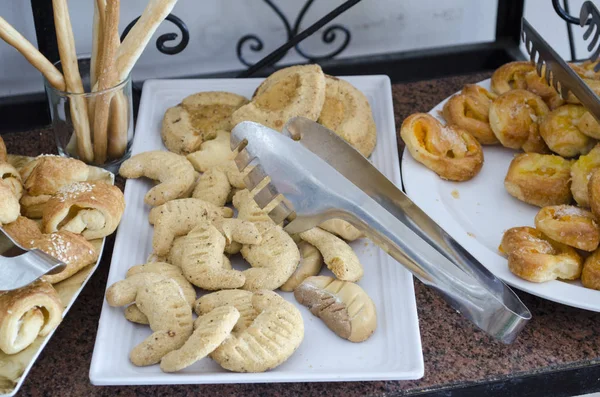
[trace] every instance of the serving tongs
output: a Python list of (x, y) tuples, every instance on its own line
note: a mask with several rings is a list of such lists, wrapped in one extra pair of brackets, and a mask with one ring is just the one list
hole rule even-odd
[(281, 133), (254, 122), (241, 122), (231, 132), (231, 148), (238, 151), (235, 161), (241, 172), (248, 166), (254, 166), (246, 178), (247, 188), (255, 191), (254, 199), (262, 209), (275, 199), (279, 202), (268, 215), (277, 223), (283, 223), (287, 232), (293, 234), (302, 232), (333, 218), (343, 219), (351, 223), (425, 284), (438, 291), (449, 304), (478, 327), (504, 343), (511, 343), (532, 315), (509, 287), (497, 278), (453, 239), (364, 157), (335, 133), (308, 119), (297, 117), (289, 120)]
[(60, 273), (67, 266), (62, 262), (38, 249), (27, 250), (21, 246), (16, 242), (0, 227), (0, 292), (15, 290), (26, 286), (34, 282), (45, 275)]

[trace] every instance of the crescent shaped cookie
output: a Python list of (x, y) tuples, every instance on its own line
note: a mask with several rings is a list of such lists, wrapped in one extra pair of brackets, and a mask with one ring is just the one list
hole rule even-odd
[(216, 308), (224, 306), (232, 306), (236, 308), (241, 315), (233, 329), (234, 332), (240, 332), (248, 328), (259, 314), (252, 304), (253, 292), (237, 289), (231, 289), (229, 290), (223, 290), (207, 294), (199, 298), (194, 305), (194, 310), (196, 314), (201, 315), (208, 313)]
[(337, 335), (352, 342), (362, 342), (368, 339), (375, 331), (377, 324), (376, 308), (372, 300), (360, 286), (351, 282), (342, 281), (326, 276), (314, 276), (306, 279), (294, 290), (294, 296), (299, 303), (308, 307), (312, 314), (320, 318)]
[(449, 125), (454, 125), (468, 132), (483, 145), (491, 145), (499, 143), (489, 124), (489, 109), (492, 102), (498, 97), (482, 87), (472, 84), (464, 86), (460, 94), (452, 96), (444, 105), (443, 110), (443, 117)]
[(325, 99), (326, 84), (324, 75), (319, 65), (300, 65), (282, 69), (270, 75), (257, 89), (251, 101), (234, 112), (232, 116), (232, 121), (234, 126), (243, 121), (254, 121), (281, 132), (285, 123), (292, 117), (301, 116), (316, 121), (321, 113)]
[(214, 139), (203, 142), (199, 150), (189, 154), (186, 158), (198, 172), (204, 172), (213, 167), (227, 163), (235, 157), (235, 153), (230, 149), (230, 133), (226, 131), (217, 131), (216, 136)]
[(331, 219), (324, 222), (319, 225), (319, 228), (323, 229), (345, 240), (350, 242), (362, 237), (363, 237), (362, 232), (357, 229), (352, 225), (348, 222), (340, 219)]
[(310, 244), (304, 241), (297, 243), (301, 259), (297, 268), (287, 281), (280, 287), (280, 290), (286, 292), (291, 292), (307, 278), (318, 275), (323, 265), (323, 257), (317, 248)]
[(220, 167), (212, 167), (208, 169), (200, 176), (192, 194), (192, 198), (198, 198), (221, 207), (226, 204), (231, 191), (231, 186), (226, 172)]
[(542, 208), (537, 214), (535, 218), (535, 224), (536, 228), (550, 238), (561, 243), (586, 251), (593, 251), (598, 248), (600, 241), (600, 231), (594, 215), (590, 212), (575, 206), (565, 205), (551, 206)]
[(126, 276), (127, 277), (140, 273), (155, 273), (173, 279), (179, 285), (186, 300), (191, 306), (196, 301), (196, 292), (194, 288), (187, 280), (184, 276), (181, 268), (164, 262), (153, 262), (134, 266), (128, 269)]
[(590, 206), (589, 199), (588, 186), (591, 176), (595, 169), (600, 168), (600, 145), (596, 145), (588, 154), (580, 156), (578, 160), (571, 166), (571, 191), (576, 202), (582, 207), (588, 208)]
[(555, 155), (545, 155), (534, 153), (526, 153), (515, 156), (510, 165), (504, 181), (505, 188), (509, 194), (518, 199), (527, 203), (541, 207), (552, 205), (568, 204), (572, 201), (571, 184), (571, 167), (574, 162)]
[(583, 262), (581, 258), (573, 248), (561, 243), (552, 240), (544, 235), (541, 231), (528, 227), (516, 227), (508, 230), (504, 233), (500, 248), (508, 257), (508, 266), (510, 271), (517, 276), (529, 281), (539, 283), (557, 279), (572, 280), (579, 278), (581, 274)]
[(595, 143), (589, 136), (580, 131), (578, 126), (581, 119), (588, 111), (582, 106), (568, 104), (557, 108), (549, 113), (542, 121), (539, 127), (539, 131), (542, 137), (550, 149), (554, 152), (564, 157), (574, 157), (583, 154), (587, 154), (593, 147)]
[(366, 157), (370, 156), (375, 147), (377, 139), (377, 131), (370, 105), (365, 95), (351, 84), (344, 80), (329, 75), (325, 75), (326, 86), (325, 99), (317, 122), (329, 129), (333, 131), (358, 150)]
[(305, 241), (315, 246), (323, 256), (325, 263), (338, 279), (345, 281), (357, 282), (363, 277), (363, 267), (358, 258), (352, 249), (346, 242), (335, 236), (317, 227), (304, 232), (300, 233), (300, 237)]
[(231, 122), (231, 116), (235, 110), (246, 104), (248, 100), (244, 97), (233, 93), (212, 91), (213, 92), (202, 92), (191, 95), (183, 99), (181, 103), (168, 109), (163, 118), (161, 134), (164, 144), (169, 150), (178, 154), (188, 154), (199, 150), (203, 142), (215, 138), (217, 130), (229, 130), (234, 127)]
[(135, 155), (123, 162), (119, 170), (119, 174), (126, 178), (136, 178), (145, 177), (159, 181), (159, 184), (150, 189), (145, 196), (144, 200), (146, 204), (153, 206), (157, 206), (181, 196), (187, 192), (195, 182), (196, 176), (193, 166), (187, 161), (185, 157), (172, 153), (164, 151), (150, 151)]
[(464, 130), (451, 126), (445, 126), (429, 114), (417, 113), (406, 118), (402, 124), (401, 131), (401, 136), (411, 156), (444, 179), (455, 181), (465, 181), (471, 179), (479, 173), (484, 161), (482, 148), (479, 142)]
[(252, 305), (259, 314), (245, 330), (232, 333), (210, 356), (225, 369), (236, 372), (263, 372), (276, 367), (283, 363), (296, 351), (304, 337), (304, 325), (301, 313), (296, 307), (272, 291), (256, 291), (252, 297)]
[(523, 89), (527, 88), (525, 77), (528, 73), (535, 70), (535, 66), (529, 62), (519, 61), (515, 62), (511, 62), (503, 65), (494, 72), (491, 78), (491, 88), (493, 92), (499, 95), (514, 89)]

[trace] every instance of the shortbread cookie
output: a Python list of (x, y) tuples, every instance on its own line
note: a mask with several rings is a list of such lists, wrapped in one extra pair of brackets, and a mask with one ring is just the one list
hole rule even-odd
[(261, 224), (274, 225), (274, 223), (267, 213), (266, 209), (261, 209), (255, 202), (251, 193), (246, 188), (236, 193), (233, 198), (233, 204), (238, 212), (237, 218), (255, 223), (256, 224)]
[(135, 303), (126, 307), (124, 311), (124, 315), (127, 320), (131, 322), (140, 324), (144, 325), (148, 325), (149, 323), (147, 316), (141, 312)]
[(272, 74), (259, 86), (254, 95), (251, 102), (243, 106), (233, 113), (232, 122), (234, 126), (243, 121), (253, 121), (274, 129), (280, 132), (287, 120), (298, 115), (314, 121), (318, 119), (324, 104), (326, 87), (324, 74), (318, 64), (287, 67)]
[(331, 219), (320, 224), (319, 227), (345, 240), (350, 242), (362, 237), (363, 237), (362, 232), (357, 229), (352, 225), (348, 222), (340, 219)]
[(0, 162), (0, 179), (9, 186), (17, 198), (18, 199), (22, 198), (23, 190), (22, 179), (20, 174), (14, 166), (6, 162)]
[(297, 286), (309, 277), (318, 275), (322, 267), (323, 262), (323, 258), (320, 252), (312, 245), (302, 240), (298, 245), (301, 258), (300, 263), (297, 268), (291, 276), (279, 289), (286, 292), (294, 291)]
[(215, 290), (235, 288), (243, 286), (245, 282), (245, 277), (243, 273), (234, 269), (228, 270), (223, 267), (223, 255), (225, 244), (225, 239), (221, 233), (211, 224), (207, 221), (199, 224), (191, 231), (187, 235), (182, 241), (183, 246), (182, 249), (181, 268), (187, 280), (199, 287), (208, 290)]
[(119, 170), (119, 174), (126, 178), (136, 178), (145, 177), (159, 181), (159, 184), (150, 189), (145, 196), (145, 203), (152, 206), (157, 206), (179, 197), (188, 191), (195, 181), (195, 174), (194, 169), (190, 162), (184, 157), (176, 154), (164, 151), (151, 151), (142, 153), (133, 156), (122, 164)]
[(186, 300), (191, 306), (196, 301), (196, 292), (194, 288), (187, 280), (184, 276), (181, 268), (164, 262), (154, 262), (130, 267), (126, 274), (126, 278), (135, 274), (142, 273), (154, 273), (165, 276), (174, 280), (179, 285)]
[(0, 225), (10, 223), (15, 221), (20, 215), (20, 209), (19, 199), (15, 195), (11, 187), (6, 183), (0, 180)]
[(195, 330), (183, 346), (179, 349), (168, 353), (162, 358), (160, 366), (164, 372), (175, 372), (187, 367), (211, 353), (230, 335), (233, 328), (241, 314), (232, 306), (224, 306), (215, 309), (206, 314), (199, 317), (194, 323)]
[(222, 207), (218, 207), (212, 204), (196, 198), (190, 198), (170, 201), (158, 207), (153, 208), (150, 212), (149, 217), (150, 223), (154, 225), (153, 248), (154, 253), (160, 256), (165, 256), (167, 255), (175, 237), (184, 235), (190, 232), (193, 228), (207, 220), (213, 220), (220, 217), (230, 217), (234, 214), (230, 208)]
[(260, 232), (254, 223), (237, 218), (222, 218), (213, 221), (213, 225), (222, 233), (226, 240), (226, 244), (229, 245), (233, 242), (237, 242), (241, 244), (259, 244), (263, 240)]
[(230, 137), (230, 133), (226, 131), (218, 131), (214, 139), (203, 142), (199, 150), (189, 154), (187, 158), (197, 171), (204, 172), (208, 169), (226, 163), (235, 157), (235, 153), (231, 150)]
[(246, 98), (236, 94), (225, 92), (202, 92), (191, 95), (183, 99), (181, 103), (168, 109), (163, 118), (161, 134), (164, 144), (170, 151), (180, 154), (187, 154), (198, 150), (203, 142), (214, 138), (218, 130), (230, 130), (233, 126), (231, 122), (231, 116), (233, 112), (248, 102)]
[(193, 325), (191, 308), (186, 301), (178, 284), (172, 279), (153, 273), (139, 273), (113, 284), (107, 291), (106, 296), (108, 303), (112, 306), (123, 306), (135, 302), (140, 311), (147, 317), (153, 333), (130, 352), (130, 361), (137, 366), (144, 366), (158, 363), (164, 355), (181, 347), (192, 333)]
[(304, 325), (301, 313), (296, 307), (272, 291), (256, 291), (252, 297), (252, 305), (259, 314), (246, 330), (232, 333), (210, 356), (225, 369), (236, 372), (262, 372), (276, 367), (288, 359), (300, 345), (304, 336)]
[(233, 329), (234, 332), (240, 332), (248, 328), (259, 314), (252, 304), (252, 299), (253, 293), (249, 291), (234, 289), (229, 290), (223, 290), (204, 295), (197, 300), (194, 305), (194, 310), (196, 314), (201, 315), (208, 313), (216, 308), (224, 306), (232, 306), (236, 308), (241, 315)]
[(231, 191), (231, 186), (226, 171), (217, 166), (208, 169), (201, 175), (193, 191), (192, 197), (201, 199), (205, 201), (221, 207), (225, 205)]
[(360, 280), (363, 275), (363, 268), (352, 248), (344, 241), (330, 233), (318, 228), (313, 228), (300, 234), (300, 238), (315, 246), (321, 253), (327, 266), (334, 274), (339, 279), (345, 281), (350, 281), (355, 282)]
[(352, 342), (362, 342), (369, 338), (375, 330), (377, 325), (376, 309), (374, 303), (364, 290), (356, 284), (349, 282), (337, 280), (331, 277), (323, 276), (316, 276), (305, 279), (294, 291), (294, 295), (297, 301), (310, 309), (312, 314), (322, 319), (329, 328), (339, 336)]
[(259, 228), (262, 232), (262, 240), (260, 244), (248, 245), (244, 245), (241, 250), (242, 256), (253, 267), (244, 271), (245, 282), (242, 288), (247, 290), (254, 291), (263, 289), (272, 290), (277, 289), (286, 282), (296, 269), (300, 260), (300, 254), (297, 246), (290, 236), (279, 226), (272, 226), (268, 228)]
[(326, 91), (325, 100), (317, 122), (329, 129), (333, 131), (354, 147), (366, 157), (370, 156), (376, 144), (377, 138), (377, 131), (369, 102), (363, 93), (348, 82), (333, 76), (325, 75), (326, 85)]

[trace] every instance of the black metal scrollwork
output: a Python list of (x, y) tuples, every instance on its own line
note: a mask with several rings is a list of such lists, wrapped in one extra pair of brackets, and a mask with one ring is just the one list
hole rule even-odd
[[(166, 45), (166, 43), (178, 39), (178, 33), (166, 33), (158, 37), (156, 41), (156, 48), (162, 53), (169, 55), (174, 55), (180, 53), (187, 47), (190, 38), (189, 31), (186, 24), (179, 18), (173, 14), (169, 14), (166, 19), (178, 27), (181, 32), (181, 41), (176, 45), (172, 46)], [(123, 41), (140, 17), (135, 19), (126, 27), (121, 36), (121, 41)]]
[[(562, 8), (560, 4), (560, 0), (552, 0), (552, 4), (556, 13), (564, 20), (568, 23), (578, 25), (580, 24), (580, 18), (570, 15), (568, 9), (568, 5), (566, 2), (565, 5), (567, 9)], [(585, 25), (589, 24), (588, 20)]]
[[(319, 56), (309, 54), (300, 48), (299, 43), (295, 47), (296, 51), (303, 57), (312, 62), (333, 58), (346, 49), (351, 39), (351, 33), (346, 27), (337, 24), (330, 26), (324, 30), (321, 37), (323, 42), (327, 44), (332, 44), (336, 42), (339, 34), (341, 34), (343, 39), (340, 46), (329, 53)], [(314, 0), (308, 0), (303, 6), (296, 19), (292, 28), (288, 20), (278, 7), (274, 4), (272, 0), (263, 0), (277, 15), (283, 23), (287, 34), (287, 40), (290, 40), (299, 33), (302, 20), (310, 7), (314, 2)], [(254, 52), (259, 52), (263, 50), (264, 46), (263, 42), (256, 34), (249, 34), (240, 38), (236, 48), (237, 56), (241, 63), (249, 67), (254, 65), (246, 59), (243, 54), (244, 47), (247, 47)], [(275, 64), (285, 56), (287, 52), (284, 52), (270, 64)], [(249, 46), (245, 46), (248, 42)]]

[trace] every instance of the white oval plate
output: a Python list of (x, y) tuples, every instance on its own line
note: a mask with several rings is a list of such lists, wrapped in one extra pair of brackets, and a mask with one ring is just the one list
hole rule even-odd
[[(504, 188), (504, 180), (510, 163), (516, 151), (499, 146), (484, 146), (484, 164), (481, 171), (475, 178), (466, 182), (453, 182), (442, 180), (435, 173), (413, 159), (405, 148), (401, 168), (403, 182), (407, 195), (423, 210), (495, 275), (514, 287), (546, 299), (571, 306), (594, 311), (600, 311), (600, 291), (584, 288), (579, 281), (570, 282), (552, 281), (544, 283), (533, 283), (517, 277), (509, 271), (506, 258), (497, 251), (504, 231), (512, 227), (521, 226), (534, 226), (534, 218), (539, 208), (520, 201), (509, 195)], [(446, 98), (428, 113), (444, 123), (441, 113), (444, 103), (450, 98)], [(490, 90), (490, 79), (477, 84)]]

